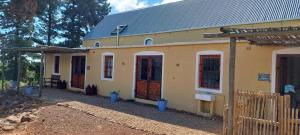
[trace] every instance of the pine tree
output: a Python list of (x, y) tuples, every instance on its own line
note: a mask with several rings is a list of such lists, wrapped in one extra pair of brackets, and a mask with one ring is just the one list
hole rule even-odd
[(58, 35), (58, 31), (59, 17), (59, 11), (62, 1), (60, 0), (37, 0), (38, 4), (37, 15), (35, 24), (35, 28), (34, 41), (40, 44), (49, 46), (54, 44), (54, 41)]
[[(37, 1), (35, 0), (5, 0), (7, 1), (2, 1), (3, 3), (1, 5), (1, 10), (3, 11), (1, 19), (1, 26), (3, 38), (2, 37), (2, 42), (6, 44), (6, 47), (22, 47), (31, 46), (33, 42), (29, 39), (32, 35), (34, 29), (33, 28), (33, 18), (36, 14), (37, 6)], [(8, 66), (6, 67), (9, 67), (6, 72), (6, 75), (7, 79), (11, 79), (16, 80), (17, 74), (17, 55), (14, 51), (13, 53), (8, 53), (6, 57), (7, 62), (8, 60)], [(25, 68), (28, 62), (24, 56), (20, 59), (22, 60), (23, 68)], [(27, 72), (22, 72), (23, 76)]]
[(82, 44), (82, 40), (85, 34), (100, 21), (109, 13), (111, 9), (109, 3), (108, 5), (107, 0), (66, 0), (64, 4), (63, 5), (62, 17), (63, 19), (60, 28), (62, 31), (62, 36), (65, 40), (65, 42), (61, 45), (68, 47), (78, 47)]

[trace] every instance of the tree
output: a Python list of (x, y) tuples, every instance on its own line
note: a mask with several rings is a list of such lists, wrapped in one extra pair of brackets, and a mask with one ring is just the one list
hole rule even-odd
[(40, 44), (50, 46), (54, 44), (54, 42), (53, 40), (58, 36), (58, 32), (59, 16), (60, 12), (59, 14), (61, 3), (63, 1), (59, 0), (37, 0), (38, 4), (37, 13), (37, 20), (35, 23), (35, 28), (34, 41)]
[[(33, 42), (29, 39), (32, 35), (34, 29), (33, 26), (33, 18), (36, 14), (37, 6), (37, 1), (35, 0), (4, 0), (1, 4), (1, 12), (2, 10), (1, 19), (1, 25), (2, 33), (3, 37), (1, 42), (6, 44), (7, 46), (5, 47), (20, 47), (31, 46)], [(7, 67), (9, 67), (6, 72), (6, 78), (16, 80), (17, 76), (17, 54), (15, 53), (8, 53), (6, 56), (6, 61), (7, 59), (8, 63)], [(24, 68), (25, 67), (27, 62), (25, 57), (21, 58)], [(25, 74), (25, 72), (22, 73)]]
[(109, 3), (108, 5), (107, 0), (66, 0), (63, 5), (62, 18), (62, 22), (60, 26), (60, 28), (62, 32), (62, 36), (65, 40), (62, 44), (63, 46), (70, 47), (78, 47), (82, 44), (82, 40), (85, 34), (90, 31), (91, 27), (93, 27), (100, 21), (109, 13), (111, 9)]

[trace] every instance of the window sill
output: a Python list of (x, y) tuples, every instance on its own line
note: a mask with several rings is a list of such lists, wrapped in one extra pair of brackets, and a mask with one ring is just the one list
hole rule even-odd
[(102, 81), (114, 81), (113, 78), (101, 78)]
[(52, 73), (52, 75), (62, 75), (59, 73)]
[(196, 91), (201, 92), (206, 92), (216, 94), (221, 94), (222, 93), (222, 89), (216, 89), (202, 88), (196, 88)]

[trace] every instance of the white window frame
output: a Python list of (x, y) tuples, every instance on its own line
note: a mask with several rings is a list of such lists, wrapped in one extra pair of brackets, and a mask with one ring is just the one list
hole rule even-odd
[[(61, 71), (61, 67), (60, 69), (61, 63), (61, 54), (54, 54), (53, 57), (53, 69), (52, 74), (55, 75), (60, 75)], [(59, 68), (58, 66), (59, 70), (58, 68), (58, 73), (55, 73), (55, 59), (58, 55), (59, 57)]]
[[(195, 80), (195, 90), (201, 92), (218, 93), (222, 93), (223, 91), (223, 77), (224, 61), (224, 52), (222, 51), (210, 50), (206, 50), (208, 51), (201, 51), (197, 52), (196, 57), (196, 63)], [(202, 88), (199, 86), (199, 72), (200, 56), (202, 55), (220, 55), (220, 80), (219, 84), (220, 88), (218, 89)]]
[[(151, 46), (155, 43), (154, 42), (153, 38), (146, 38), (144, 41), (144, 45), (147, 46)], [(148, 45), (146, 44), (147, 40), (151, 40), (152, 42), (152, 44)]]
[[(110, 52), (104, 52), (106, 53), (102, 53), (102, 57), (101, 68), (101, 80), (112, 81), (114, 80), (114, 76), (115, 64), (115, 57), (114, 53)], [(112, 56), (113, 57), (112, 64), (113, 62), (112, 74), (112, 78), (105, 78), (105, 74), (104, 76), (105, 72), (104, 74), (105, 68), (105, 56)]]

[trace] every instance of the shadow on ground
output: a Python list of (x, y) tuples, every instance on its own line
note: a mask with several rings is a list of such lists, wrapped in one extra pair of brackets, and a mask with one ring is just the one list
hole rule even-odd
[[(108, 109), (117, 111), (136, 116), (161, 122), (185, 127), (193, 129), (200, 130), (212, 133), (218, 134), (222, 132), (222, 120), (219, 118), (206, 118), (187, 113), (177, 111), (173, 110), (169, 110), (165, 112), (159, 112), (155, 106), (146, 105), (144, 104), (127, 101), (122, 101), (115, 103), (110, 102), (108, 98), (97, 96), (87, 96), (81, 93), (77, 93), (65, 90), (51, 89), (43, 89), (43, 98), (50, 101), (55, 103), (62, 102), (75, 101), (95, 106)], [(35, 90), (34, 95), (37, 95), (37, 91)]]

